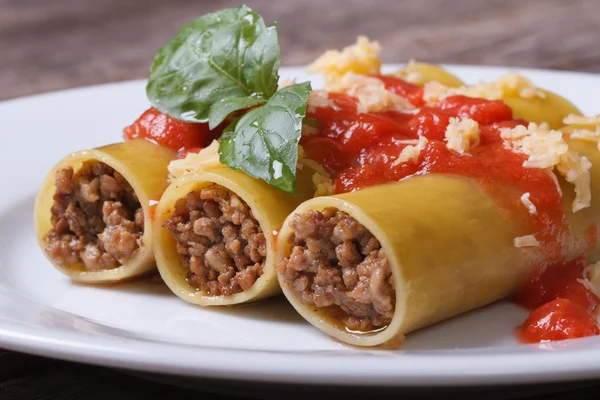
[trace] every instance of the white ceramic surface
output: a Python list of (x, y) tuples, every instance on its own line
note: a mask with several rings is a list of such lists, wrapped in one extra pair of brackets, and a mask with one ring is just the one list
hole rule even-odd
[[(381, 351), (350, 348), (334, 341), (303, 321), (282, 298), (234, 308), (202, 309), (183, 302), (161, 285), (147, 282), (104, 287), (90, 287), (74, 284), (51, 267), (38, 248), (33, 234), (32, 211), (34, 195), (44, 176), (59, 159), (73, 151), (119, 141), (122, 128), (133, 121), (148, 106), (142, 80), (63, 91), (8, 101), (0, 103), (0, 253), (0, 347), (82, 362), (161, 373), (275, 382), (403, 386), (466, 385), (551, 381), (600, 377), (600, 337), (538, 345), (519, 345), (513, 335), (514, 329), (526, 316), (526, 312), (509, 303), (499, 303), (409, 335), (405, 347), (396, 351)], [(532, 70), (519, 70), (537, 84), (564, 95), (588, 114), (600, 113), (600, 75)], [(467, 82), (494, 79), (508, 69), (448, 66)], [(287, 68), (282, 71), (284, 78), (308, 79), (301, 69)]]

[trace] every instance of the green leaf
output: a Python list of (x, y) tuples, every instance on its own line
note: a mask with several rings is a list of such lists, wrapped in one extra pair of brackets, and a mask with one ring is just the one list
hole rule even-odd
[(229, 98), (221, 99), (211, 106), (209, 114), (209, 128), (214, 129), (225, 120), (227, 116), (231, 114), (232, 112), (248, 108), (258, 105), (264, 104), (266, 100), (261, 98), (247, 97), (237, 97), (235, 98)]
[(221, 163), (228, 165), (231, 169), (241, 170), (254, 177), (261, 179), (283, 191), (292, 194), (296, 193), (296, 168), (298, 156), (298, 143), (301, 135), (302, 121), (305, 116), (307, 104), (311, 88), (310, 83), (306, 82), (283, 88), (275, 93), (264, 106), (251, 110), (228, 126), (221, 137), (219, 150)]
[[(280, 63), (280, 51), (275, 26), (266, 27), (262, 18), (248, 7), (242, 6), (207, 14), (183, 26), (175, 38), (158, 50), (152, 65), (150, 78), (146, 88), (147, 95), (153, 106), (172, 117), (191, 122), (204, 122), (209, 118), (211, 107), (225, 98), (234, 105), (234, 99), (243, 98), (267, 99), (277, 91), (278, 71)], [(212, 124), (229, 108), (221, 105)]]

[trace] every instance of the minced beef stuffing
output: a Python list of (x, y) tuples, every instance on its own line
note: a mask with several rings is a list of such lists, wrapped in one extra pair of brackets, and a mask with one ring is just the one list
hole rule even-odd
[(98, 161), (86, 161), (76, 173), (71, 166), (57, 171), (55, 185), (54, 203), (51, 212), (51, 222), (53, 227), (48, 233), (45, 251), (53, 261), (62, 266), (73, 266), (80, 263), (88, 270), (100, 270), (116, 268), (129, 260), (137, 249), (141, 247), (144, 228), (144, 215), (139, 201), (131, 186), (122, 175), (109, 166)]
[(163, 225), (172, 233), (176, 241), (178, 253), (182, 255), (183, 264), (189, 269), (188, 282), (206, 291), (211, 295), (231, 295), (248, 290), (262, 274), (266, 255), (266, 241), (262, 230), (248, 205), (234, 193), (220, 185), (213, 185), (191, 192), (186, 197), (176, 201), (174, 214)]
[(290, 256), (282, 261), (278, 267), (283, 283), (293, 290), (303, 303), (321, 307), (336, 307), (343, 312), (343, 324), (349, 329), (357, 331), (370, 331), (387, 326), (393, 317), (395, 301), (395, 294), (389, 262), (378, 240), (362, 225), (346, 213), (332, 208), (327, 208), (322, 211), (311, 210), (294, 216), (289, 224), (294, 232), (290, 240), (292, 245)]

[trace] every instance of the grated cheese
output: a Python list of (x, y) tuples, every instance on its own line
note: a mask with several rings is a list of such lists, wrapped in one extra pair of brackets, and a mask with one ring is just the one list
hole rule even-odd
[(500, 130), (500, 134), (503, 139), (505, 147), (517, 153), (525, 154), (529, 157), (522, 165), (528, 168), (555, 169), (570, 183), (574, 184), (576, 195), (572, 205), (573, 213), (590, 206), (591, 201), (590, 172), (591, 164), (587, 158), (570, 149), (561, 132), (553, 130), (543, 129), (531, 122), (527, 127), (521, 126), (513, 128), (504, 128)]
[(334, 194), (334, 186), (332, 181), (329, 177), (322, 174), (318, 172), (315, 172), (312, 177), (313, 187), (315, 188), (314, 197), (325, 196)]
[(168, 167), (171, 182), (187, 174), (222, 166), (220, 162), (218, 150), (219, 146), (218, 141), (214, 140), (208, 147), (207, 147), (197, 153), (188, 153), (185, 158), (171, 161)]
[(581, 156), (573, 151), (569, 151), (565, 156), (561, 157), (561, 161), (556, 165), (556, 169), (563, 175), (568, 182), (574, 184), (576, 195), (572, 207), (572, 211), (576, 212), (582, 209), (590, 206), (591, 202), (590, 175), (589, 171), (592, 165), (590, 161), (585, 156)]
[(563, 123), (566, 125), (580, 125), (595, 126), (595, 130), (589, 129), (575, 129), (568, 133), (570, 138), (577, 139), (597, 144), (598, 150), (600, 150), (600, 115), (589, 117), (571, 114), (564, 118)]
[(505, 147), (518, 153), (522, 153), (528, 156), (528, 160), (523, 163), (523, 166), (530, 168), (549, 168), (554, 166), (560, 162), (560, 158), (568, 152), (568, 145), (564, 140), (561, 132), (553, 130), (548, 131), (540, 128), (536, 123), (531, 123), (526, 127), (521, 125), (514, 128), (502, 128), (499, 133), (504, 141)]
[(306, 158), (305, 153), (302, 146), (298, 145), (298, 161), (297, 166), (298, 170), (302, 170), (306, 167), (312, 169), (314, 172), (312, 176), (312, 180), (314, 191), (314, 197), (323, 196), (334, 194), (334, 186), (331, 177), (321, 164), (313, 160)]
[(411, 103), (403, 97), (389, 91), (385, 88), (385, 84), (379, 79), (349, 72), (342, 77), (339, 81), (333, 84), (329, 85), (329, 90), (333, 92), (343, 92), (358, 99), (357, 113), (393, 111), (403, 111), (416, 109)]
[(521, 201), (525, 206), (528, 210), (530, 214), (535, 215), (537, 214), (537, 209), (535, 205), (531, 202), (530, 197), (530, 193), (526, 191), (520, 198)]
[(562, 196), (562, 189), (559, 182), (557, 177), (555, 173), (553, 172), (553, 168), (548, 168), (544, 169), (547, 174), (548, 174), (555, 184), (555, 185), (560, 196)]
[(356, 43), (341, 50), (328, 50), (308, 66), (308, 71), (314, 73), (323, 73), (326, 84), (334, 83), (342, 78), (345, 74), (349, 72), (366, 75), (379, 74), (382, 62), (379, 56), (382, 48), (378, 42), (370, 41), (366, 36), (358, 36)]
[(309, 98), (307, 105), (307, 111), (310, 113), (315, 113), (317, 108), (332, 108), (335, 112), (342, 109), (336, 104), (334, 100), (329, 98), (328, 92), (323, 90), (315, 90), (310, 93)]
[(546, 98), (545, 92), (534, 86), (531, 81), (515, 72), (511, 72), (502, 76), (495, 81), (489, 82), (481, 82), (477, 84), (470, 85), (466, 85), (456, 88), (450, 88), (438, 82), (430, 82), (425, 84), (423, 98), (427, 104), (431, 104), (450, 96), (459, 95), (482, 98), (489, 100), (499, 100), (507, 96), (515, 96), (527, 99), (536, 98)]
[(530, 80), (515, 72), (511, 72), (502, 76), (495, 81), (496, 86), (502, 91), (504, 96), (517, 96), (525, 99), (538, 98), (546, 98), (546, 93), (534, 86)]
[(466, 118), (451, 118), (445, 132), (445, 140), (447, 143), (447, 147), (461, 154), (463, 154), (478, 145), (480, 141), (480, 132), (478, 123), (472, 119)]
[(569, 133), (570, 138), (577, 139), (589, 142), (596, 144), (599, 151), (600, 151), (600, 124), (595, 131), (584, 129), (576, 129)]
[(600, 125), (600, 115), (598, 115), (591, 117), (582, 116), (571, 114), (564, 118), (563, 123), (566, 125)]
[(532, 235), (525, 235), (527, 236), (516, 237), (514, 240), (514, 246), (518, 248), (527, 247), (535, 247), (540, 245), (539, 241)]
[(427, 146), (428, 142), (427, 138), (423, 136), (420, 136), (418, 141), (416, 145), (409, 145), (403, 148), (398, 158), (393, 162), (392, 166), (396, 166), (403, 163), (408, 162), (409, 160), (416, 164), (418, 161), (419, 156), (421, 151)]
[(393, 75), (399, 77), (408, 82), (418, 86), (422, 86), (425, 82), (425, 78), (424, 78), (422, 73), (416, 67), (416, 63), (414, 59), (410, 59), (405, 67), (395, 72)]

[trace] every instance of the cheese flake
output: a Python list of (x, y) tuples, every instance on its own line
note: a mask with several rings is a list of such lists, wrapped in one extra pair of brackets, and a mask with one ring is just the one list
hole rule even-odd
[(332, 83), (341, 79), (345, 74), (349, 72), (366, 75), (379, 74), (381, 68), (382, 62), (379, 56), (381, 51), (381, 47), (379, 43), (375, 41), (370, 41), (366, 36), (358, 36), (356, 43), (341, 50), (328, 50), (308, 66), (308, 71), (312, 73), (320, 73), (324, 75), (326, 84)]
[(445, 140), (447, 143), (447, 147), (461, 154), (463, 154), (478, 145), (480, 141), (480, 132), (478, 123), (472, 119), (466, 118), (451, 118), (445, 132)]
[(334, 186), (331, 177), (321, 164), (313, 160), (306, 157), (303, 147), (299, 145), (298, 148), (298, 157), (297, 170), (303, 171), (306, 167), (313, 171), (312, 180), (314, 192), (314, 197), (330, 195), (334, 194)]
[(535, 205), (531, 202), (530, 197), (530, 193), (528, 192), (523, 194), (520, 198), (520, 199), (522, 203), (528, 210), (530, 214), (535, 215), (537, 214), (537, 209)]
[(428, 142), (427, 138), (423, 136), (420, 136), (418, 141), (416, 145), (409, 145), (403, 148), (399, 156), (392, 164), (394, 166), (410, 161), (416, 164), (418, 161), (419, 156), (421, 151), (427, 146)]
[(438, 82), (430, 82), (425, 84), (423, 98), (427, 104), (431, 105), (447, 97), (455, 95), (459, 95), (490, 100), (498, 100), (508, 96), (514, 96), (527, 99), (536, 98), (546, 98), (545, 92), (534, 86), (531, 81), (515, 72), (511, 72), (502, 76), (495, 81), (489, 82), (482, 82), (470, 85), (466, 85), (456, 88), (450, 88)]
[(214, 140), (211, 144), (197, 153), (188, 153), (185, 158), (171, 161), (168, 167), (171, 181), (179, 178), (189, 173), (193, 173), (221, 166), (218, 150), (219, 146), (218, 141)]
[(334, 100), (329, 98), (328, 92), (323, 90), (316, 90), (311, 92), (307, 105), (307, 111), (310, 113), (315, 113), (317, 108), (330, 108), (337, 111), (342, 109), (336, 104)]
[(358, 99), (357, 113), (395, 111), (403, 112), (416, 109), (408, 100), (403, 97), (389, 91), (385, 88), (385, 84), (379, 79), (349, 72), (343, 76), (341, 80), (334, 84), (330, 85), (329, 90), (333, 92), (343, 92)]
[(414, 59), (411, 59), (406, 65), (405, 67), (395, 72), (393, 75), (398, 77), (408, 82), (418, 86), (425, 84), (425, 79), (422, 73), (416, 67), (416, 63)]
[(527, 236), (516, 237), (514, 240), (514, 246), (518, 248), (527, 247), (535, 247), (540, 245), (539, 241), (532, 235), (525, 235)]
[(314, 189), (315, 189), (314, 196), (315, 197), (325, 196), (334, 194), (334, 186), (332, 181), (330, 177), (322, 174), (318, 172), (315, 172), (312, 177), (312, 181)]
[(581, 116), (573, 114), (570, 114), (562, 120), (565, 125), (600, 125), (600, 114), (595, 116), (589, 117), (585, 116)]
[(544, 129), (531, 122), (527, 127), (523, 126), (518, 126), (514, 128), (504, 128), (499, 131), (504, 143), (505, 147), (515, 152), (525, 154), (528, 158), (522, 165), (528, 168), (555, 169), (564, 177), (567, 182), (574, 184), (576, 195), (572, 205), (573, 213), (591, 205), (590, 171), (591, 163), (587, 158), (570, 149), (561, 132), (553, 130)]

